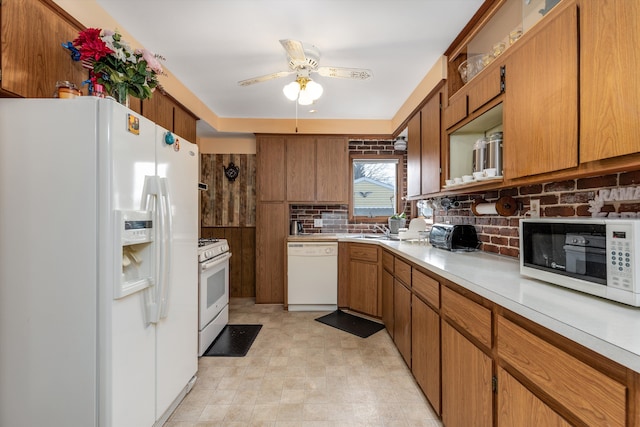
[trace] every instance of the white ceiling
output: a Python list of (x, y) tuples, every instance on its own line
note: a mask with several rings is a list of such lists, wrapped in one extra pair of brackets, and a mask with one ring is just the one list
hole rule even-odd
[(285, 51), (279, 43), (279, 39), (292, 39), (315, 45), (321, 51), (320, 66), (332, 66), (371, 69), (374, 76), (367, 80), (349, 80), (323, 77), (312, 73), (312, 78), (324, 86), (324, 95), (311, 106), (298, 108), (298, 118), (390, 120), (480, 6), (484, 0), (179, 0), (96, 0), (99, 4), (139, 42), (148, 49), (166, 57), (164, 64), (172, 73), (219, 117), (232, 118), (293, 118), (296, 114), (295, 103), (284, 98), (281, 87), (295, 79), (294, 75), (245, 87), (238, 86), (237, 81), (288, 69)]

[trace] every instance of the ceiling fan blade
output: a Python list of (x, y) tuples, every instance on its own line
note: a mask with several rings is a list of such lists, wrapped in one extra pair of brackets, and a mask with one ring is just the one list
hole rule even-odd
[(290, 59), (297, 62), (306, 62), (306, 57), (304, 51), (303, 44), (299, 41), (287, 39), (283, 40), (280, 40), (281, 45), (283, 46), (287, 53)]
[(293, 73), (293, 71), (281, 71), (274, 73), (270, 74), (252, 78), (240, 81), (238, 81), (238, 86), (246, 86), (270, 80), (287, 76)]
[(316, 72), (322, 76), (327, 77), (364, 80), (369, 78), (373, 76), (372, 71), (367, 69), (337, 67), (324, 66), (318, 68)]

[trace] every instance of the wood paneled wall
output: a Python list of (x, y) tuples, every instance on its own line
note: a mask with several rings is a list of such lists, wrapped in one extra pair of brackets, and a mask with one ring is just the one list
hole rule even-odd
[[(256, 182), (255, 178), (256, 158), (255, 154), (201, 154), (201, 180), (209, 186), (208, 190), (201, 192), (201, 227), (211, 227), (215, 226), (228, 227), (255, 227), (256, 203)], [(224, 167), (228, 167), (231, 161), (239, 168), (239, 176), (231, 183), (224, 174)]]
[(230, 297), (255, 297), (255, 249), (256, 245), (255, 234), (255, 227), (201, 227), (201, 237), (206, 238), (223, 238), (228, 241), (232, 255), (230, 262)]

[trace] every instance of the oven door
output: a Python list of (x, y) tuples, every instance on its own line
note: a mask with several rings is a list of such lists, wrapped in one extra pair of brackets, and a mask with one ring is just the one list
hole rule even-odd
[(206, 325), (229, 303), (229, 260), (231, 257), (231, 253), (225, 253), (213, 259), (204, 262), (199, 265), (200, 270), (199, 291), (199, 330), (203, 330)]

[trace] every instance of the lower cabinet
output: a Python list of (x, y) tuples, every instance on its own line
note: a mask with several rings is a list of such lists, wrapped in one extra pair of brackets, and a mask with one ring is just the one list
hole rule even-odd
[(373, 245), (353, 243), (349, 245), (349, 306), (352, 310), (357, 311), (370, 316), (379, 317), (382, 310), (381, 291), (378, 278), (380, 265), (379, 258), (379, 249)]
[(440, 382), (440, 318), (438, 313), (414, 294), (412, 298), (411, 309), (411, 355), (412, 359), (411, 368), (416, 381), (437, 414), (441, 415)]
[(259, 202), (256, 209), (256, 230), (261, 230), (256, 235), (256, 304), (284, 303), (284, 282), (285, 276), (284, 265), (285, 243), (288, 230), (287, 207), (285, 203), (273, 203)]
[(489, 427), (493, 426), (492, 359), (448, 323), (442, 321), (442, 422), (447, 427)]
[(382, 270), (382, 320), (389, 335), (393, 338), (394, 336), (394, 278), (392, 273), (385, 269)]
[(411, 358), (412, 349), (411, 346), (412, 341), (411, 306), (411, 300), (412, 296), (411, 291), (400, 280), (394, 279), (394, 294), (393, 298), (394, 314), (394, 329), (393, 340), (406, 363), (410, 368), (412, 363)]
[(497, 425), (507, 427), (511, 426), (528, 427), (570, 427), (571, 425), (502, 368), (497, 368), (498, 387), (497, 396)]

